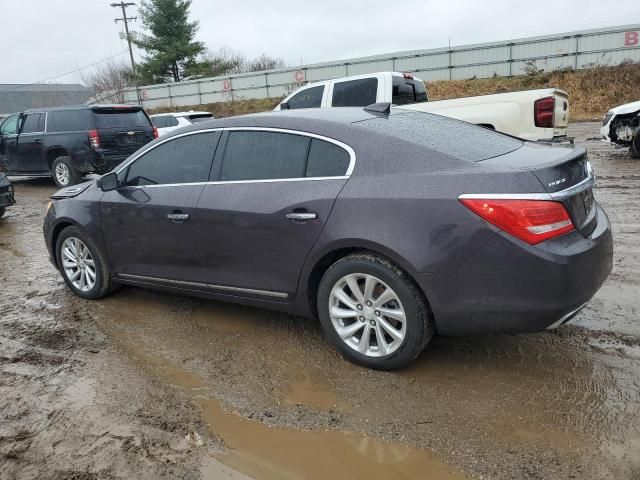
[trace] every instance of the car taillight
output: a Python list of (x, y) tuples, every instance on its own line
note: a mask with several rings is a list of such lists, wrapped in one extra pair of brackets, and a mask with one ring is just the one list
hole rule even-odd
[(97, 130), (90, 130), (88, 133), (89, 143), (91, 147), (91, 148), (96, 149), (100, 148), (100, 138)]
[(575, 229), (568, 212), (563, 204), (555, 201), (539, 200), (493, 199), (479, 199), (461, 198), (460, 201), (468, 208), (485, 220), (506, 232), (532, 245), (567, 233)]
[(156, 139), (160, 136), (159, 135), (158, 128), (154, 126), (153, 129), (153, 138)]
[(534, 112), (535, 126), (545, 128), (553, 128), (554, 113), (555, 107), (555, 97), (545, 97), (534, 102)]

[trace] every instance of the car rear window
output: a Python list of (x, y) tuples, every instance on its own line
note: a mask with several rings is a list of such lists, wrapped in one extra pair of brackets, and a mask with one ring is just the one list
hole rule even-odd
[(142, 110), (105, 109), (103, 110), (94, 110), (96, 128), (122, 128), (146, 126), (150, 126), (149, 120)]
[(354, 124), (381, 134), (394, 137), (470, 162), (477, 162), (508, 153), (517, 149), (523, 145), (523, 141), (491, 130), (458, 120), (438, 115), (418, 112), (406, 112), (383, 116), (373, 119), (360, 121)]
[(395, 105), (409, 104), (423, 102), (427, 102), (427, 94), (424, 82), (408, 78), (393, 76), (392, 97), (392, 103)]
[(193, 123), (198, 123), (212, 119), (213, 119), (213, 115), (211, 114), (193, 114), (188, 116), (189, 120)]

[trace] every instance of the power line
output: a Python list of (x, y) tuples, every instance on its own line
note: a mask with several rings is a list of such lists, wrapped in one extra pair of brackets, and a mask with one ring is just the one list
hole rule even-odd
[(61, 77), (72, 74), (77, 72), (94, 66), (104, 62), (110, 60), (127, 52), (127, 50), (124, 50), (116, 54), (93, 63), (73, 70), (40, 80), (26, 84), (21, 84), (13, 88), (5, 89), (0, 90), (3, 92), (15, 90), (25, 87), (43, 83)]

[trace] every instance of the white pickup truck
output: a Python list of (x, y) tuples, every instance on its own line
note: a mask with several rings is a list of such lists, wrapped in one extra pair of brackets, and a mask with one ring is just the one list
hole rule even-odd
[(528, 140), (539, 141), (566, 141), (569, 112), (569, 104), (568, 95), (563, 91), (551, 88), (462, 98), (438, 101), (428, 101), (426, 89), (422, 80), (409, 74), (393, 72), (381, 72), (372, 74), (347, 77), (307, 84), (284, 99), (274, 110), (302, 108), (319, 108), (357, 106), (365, 106), (375, 103), (387, 102), (404, 109), (434, 113), (458, 119), (486, 127)]

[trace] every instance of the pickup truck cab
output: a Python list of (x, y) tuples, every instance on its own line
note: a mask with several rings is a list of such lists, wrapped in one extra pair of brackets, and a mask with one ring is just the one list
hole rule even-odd
[(375, 103), (390, 103), (403, 109), (433, 113), (469, 122), (528, 140), (539, 141), (565, 141), (569, 117), (569, 104), (568, 95), (563, 91), (552, 88), (470, 97), (438, 101), (428, 101), (427, 91), (422, 80), (407, 73), (389, 72), (379, 73), (347, 77), (307, 84), (284, 99), (274, 110), (280, 110), (302, 108), (321, 108), (355, 106), (365, 106)]
[(9, 175), (40, 176), (52, 176), (57, 186), (64, 187), (79, 183), (84, 175), (91, 173), (106, 173), (138, 149), (158, 136), (157, 131), (142, 108), (138, 106), (114, 105), (92, 105), (88, 106), (62, 107), (35, 109), (11, 115), (0, 124), (0, 170)]

